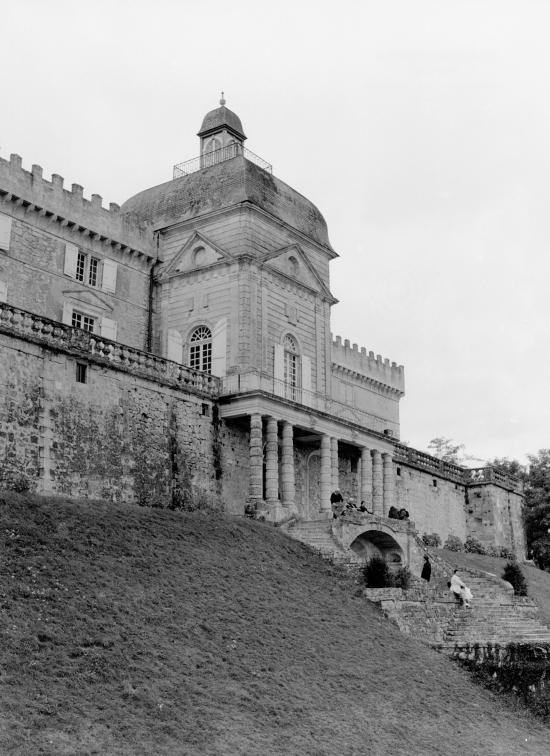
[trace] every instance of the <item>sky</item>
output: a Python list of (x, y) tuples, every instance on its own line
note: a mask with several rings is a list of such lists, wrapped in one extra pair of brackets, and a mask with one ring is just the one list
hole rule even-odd
[(550, 207), (550, 44), (550, 2), (530, 0), (360, 0), (197, 1), (83, 0), (3, 0), (3, 72), (1, 82), (0, 155), (21, 154), (25, 169), (39, 163), (48, 179), (53, 172), (84, 186), (84, 197), (100, 193), (106, 206), (171, 178), (172, 165), (198, 155), (198, 132), (204, 113), (216, 107), (223, 89), (228, 107), (241, 116), (248, 148), (272, 164), (274, 174), (313, 201), (327, 220), (331, 244), (340, 257), (331, 264), (331, 289), (339, 301), (332, 311), (332, 332), (405, 366), (406, 396), (401, 402), (401, 438), (415, 448), (426, 449), (431, 438), (443, 436), (464, 445), (468, 454), (486, 460), (499, 456), (520, 459), (550, 445), (550, 352), (548, 343)]

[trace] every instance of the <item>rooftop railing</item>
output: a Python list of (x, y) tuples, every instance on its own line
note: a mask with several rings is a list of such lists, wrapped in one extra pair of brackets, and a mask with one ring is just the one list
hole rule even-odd
[(272, 173), (272, 165), (241, 145), (236, 143), (212, 151), (206, 152), (199, 156), (190, 160), (174, 165), (173, 172), (173, 179), (177, 179), (211, 166), (231, 159), (241, 155), (251, 162), (269, 173)]

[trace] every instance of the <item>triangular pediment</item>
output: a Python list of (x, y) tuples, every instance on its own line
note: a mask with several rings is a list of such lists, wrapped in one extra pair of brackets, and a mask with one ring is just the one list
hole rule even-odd
[(321, 294), (331, 300), (334, 299), (326, 286), (309, 261), (302, 248), (297, 244), (293, 244), (271, 252), (265, 256), (263, 262), (265, 266), (273, 269), (293, 281)]
[(70, 299), (85, 305), (90, 308), (94, 308), (106, 312), (112, 312), (113, 308), (110, 304), (108, 299), (101, 296), (92, 290), (85, 288), (87, 289), (65, 290), (62, 292), (64, 299)]
[(202, 234), (198, 232), (194, 232), (191, 236), (174, 256), (163, 272), (160, 278), (161, 280), (166, 278), (200, 269), (222, 261), (232, 261), (232, 257), (218, 246), (209, 240)]

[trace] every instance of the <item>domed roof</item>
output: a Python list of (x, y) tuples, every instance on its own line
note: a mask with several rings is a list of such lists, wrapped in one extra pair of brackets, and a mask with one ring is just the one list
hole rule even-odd
[(219, 130), (225, 128), (232, 132), (242, 140), (246, 139), (240, 119), (233, 111), (225, 107), (225, 100), (222, 93), (219, 107), (207, 113), (204, 118), (198, 136), (202, 137)]
[(131, 214), (156, 228), (162, 228), (226, 208), (234, 208), (243, 203), (252, 205), (281, 220), (285, 225), (295, 229), (326, 249), (335, 256), (329, 241), (326, 223), (318, 209), (308, 200), (289, 186), (240, 155), (233, 158), (202, 169), (196, 172), (143, 191), (127, 200), (121, 207), (121, 214)]

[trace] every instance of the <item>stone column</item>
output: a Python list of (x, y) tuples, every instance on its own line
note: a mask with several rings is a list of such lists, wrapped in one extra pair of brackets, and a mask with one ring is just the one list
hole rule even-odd
[(363, 447), (361, 453), (361, 487), (360, 500), (364, 501), (368, 510), (373, 511), (373, 467), (370, 449)]
[(266, 499), (268, 504), (275, 504), (278, 500), (279, 473), (278, 472), (278, 431), (277, 420), (272, 417), (268, 417), (267, 421), (266, 436)]
[(382, 457), (380, 451), (375, 448), (372, 453), (372, 474), (373, 510), (376, 515), (383, 515), (383, 476)]
[(323, 434), (321, 438), (320, 481), (321, 502), (320, 503), (320, 512), (324, 513), (331, 514), (331, 509), (330, 498), (333, 488), (331, 488), (332, 484), (331, 440), (327, 435)]
[(263, 500), (263, 470), (262, 429), (262, 418), (259, 413), (251, 415), (250, 422), (249, 464), (249, 502), (256, 506)]
[(331, 483), (332, 491), (336, 490), (339, 486), (338, 452), (338, 442), (336, 438), (330, 438), (331, 464)]
[(295, 484), (294, 465), (293, 442), (293, 426), (288, 421), (283, 422), (282, 437), (282, 458), (281, 462), (282, 482), (282, 502), (284, 507), (293, 507), (295, 502)]
[(393, 464), (393, 458), (391, 453), (383, 453), (383, 512), (387, 518), (390, 507), (395, 505), (395, 482)]

